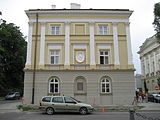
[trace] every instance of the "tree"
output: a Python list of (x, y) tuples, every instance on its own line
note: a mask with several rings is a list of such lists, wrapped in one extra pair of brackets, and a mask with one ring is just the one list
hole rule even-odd
[(158, 3), (156, 3), (154, 7), (154, 20), (153, 24), (155, 28), (156, 33), (156, 37), (157, 37), (159, 44), (160, 42), (160, 2)]
[(25, 65), (27, 43), (23, 35), (20, 31), (19, 27), (16, 26), (12, 23), (7, 24), (6, 21), (2, 20), (2, 22), (0, 25), (0, 92), (0, 96), (2, 96), (6, 94), (7, 92), (17, 90), (21, 92), (23, 89), (23, 82), (24, 74), (23, 69)]
[(157, 83), (160, 88), (160, 77), (157, 78)]

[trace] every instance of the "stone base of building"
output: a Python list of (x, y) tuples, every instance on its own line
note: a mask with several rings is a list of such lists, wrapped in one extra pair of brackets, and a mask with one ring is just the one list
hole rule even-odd
[[(85, 70), (73, 71), (69, 70), (63, 71), (59, 71), (37, 70), (35, 74), (35, 85), (34, 100), (34, 104), (39, 104), (39, 102), (42, 96), (53, 95), (60, 95), (71, 96), (81, 101), (94, 105), (121, 105), (132, 104), (135, 94), (135, 88), (134, 71), (132, 70), (93, 70), (83, 71)], [(31, 104), (32, 100), (32, 95), (33, 75), (33, 71), (29, 70), (25, 70), (24, 91), (24, 103), (27, 104)], [(60, 93), (56, 94), (49, 93), (49, 81), (51, 77), (55, 77), (59, 79), (59, 92)], [(101, 79), (105, 77), (110, 78), (110, 85), (111, 85), (109, 93), (102, 93), (101, 83)], [(82, 88), (86, 90), (81, 92), (75, 90), (75, 86), (76, 86), (75, 82), (77, 78), (82, 78), (82, 76), (85, 80), (86, 88)]]

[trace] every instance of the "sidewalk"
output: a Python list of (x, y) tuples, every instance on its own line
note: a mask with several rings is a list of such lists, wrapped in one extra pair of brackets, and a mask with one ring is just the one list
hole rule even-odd
[(138, 106), (143, 106), (145, 107), (139, 110), (140, 111), (160, 111), (160, 103), (146, 102), (148, 103), (138, 103)]
[(19, 109), (18, 111), (17, 106), (21, 104), (21, 102), (20, 101), (17, 101), (9, 103), (0, 104), (0, 113), (13, 112), (19, 112)]

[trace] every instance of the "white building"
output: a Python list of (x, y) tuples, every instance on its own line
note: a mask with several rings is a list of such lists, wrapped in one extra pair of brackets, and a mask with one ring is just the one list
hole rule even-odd
[(158, 87), (158, 82), (157, 80), (160, 76), (160, 45), (157, 41), (156, 37), (154, 36), (152, 37), (151, 37), (147, 39), (146, 40), (143, 44), (144, 45), (140, 46), (140, 50), (139, 50), (138, 54), (140, 54), (141, 65), (141, 69), (143, 77), (144, 77), (142, 85), (143, 85), (144, 81), (145, 80), (147, 87), (149, 93), (155, 93), (160, 92), (159, 88)]

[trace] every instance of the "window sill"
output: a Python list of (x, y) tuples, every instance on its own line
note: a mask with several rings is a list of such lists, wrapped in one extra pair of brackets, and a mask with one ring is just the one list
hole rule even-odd
[(59, 96), (61, 94), (59, 93), (48, 93), (49, 96)]
[(108, 95), (112, 95), (112, 93), (101, 93), (99, 94), (103, 96)]

